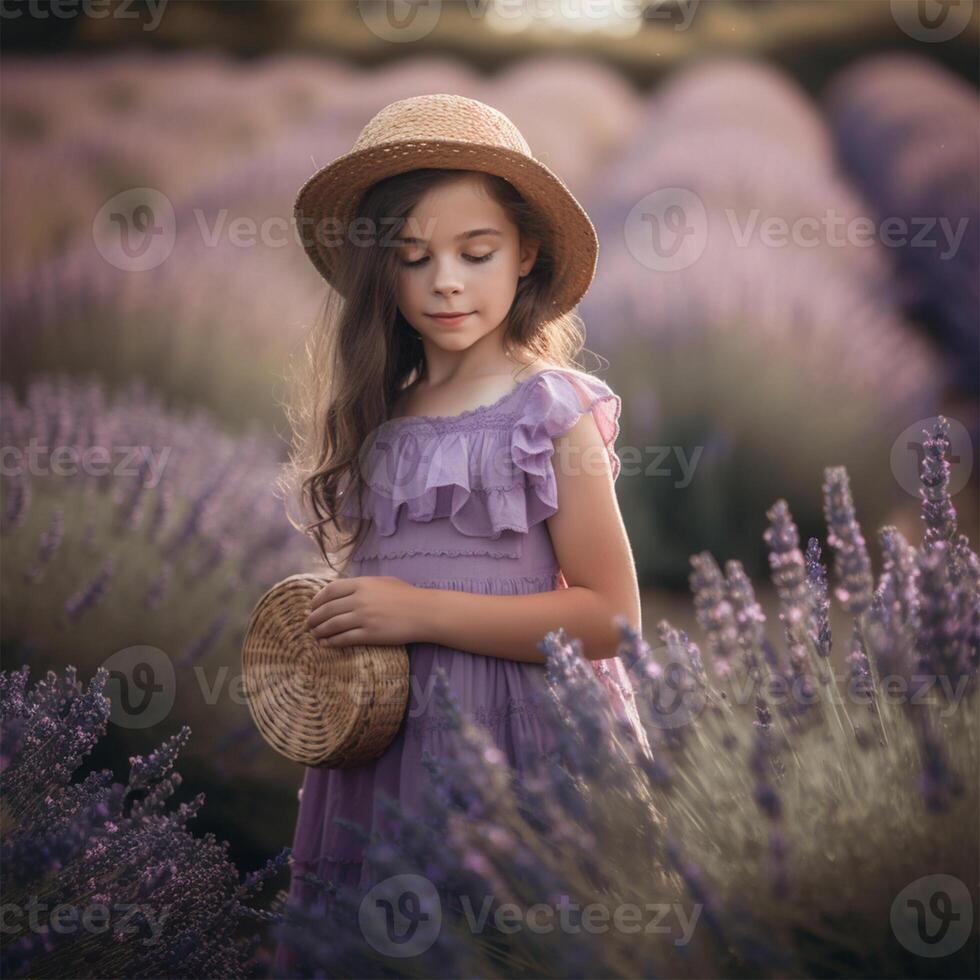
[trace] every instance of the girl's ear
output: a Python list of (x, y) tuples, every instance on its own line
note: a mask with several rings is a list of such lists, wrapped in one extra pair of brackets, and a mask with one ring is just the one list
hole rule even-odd
[(526, 276), (534, 266), (537, 256), (540, 244), (538, 240), (529, 238), (526, 242), (522, 243), (521, 252), (520, 275), (522, 277)]

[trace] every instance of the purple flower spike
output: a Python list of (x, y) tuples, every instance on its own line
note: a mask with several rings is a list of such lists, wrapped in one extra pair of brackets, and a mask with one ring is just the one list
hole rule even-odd
[(949, 492), (949, 480), (950, 466), (947, 457), (950, 448), (948, 419), (939, 415), (931, 435), (925, 429), (926, 438), (923, 443), (924, 456), (922, 462), (920, 496), (922, 518), (926, 526), (923, 541), (924, 546), (939, 541), (952, 541), (957, 533), (957, 516)]
[(812, 599), (811, 611), (808, 623), (808, 629), (818, 654), (824, 658), (829, 657), (832, 649), (832, 636), (829, 618), (830, 601), (828, 597), (826, 568), (820, 560), (821, 551), (818, 539), (811, 537), (808, 542), (805, 558), (807, 571), (807, 581)]
[(871, 565), (863, 535), (857, 521), (846, 469), (842, 467), (827, 467), (824, 472), (824, 512), (828, 527), (828, 542), (835, 550), (835, 571), (840, 584), (835, 593), (845, 610), (854, 614), (860, 614), (870, 606), (874, 589)]
[(733, 606), (727, 596), (726, 583), (718, 564), (708, 551), (691, 557), (690, 562), (694, 570), (689, 578), (698, 623), (706, 632), (709, 646), (715, 657), (714, 666), (716, 675), (722, 679), (727, 678), (739, 652), (739, 633)]
[(770, 524), (763, 536), (769, 551), (769, 561), (773, 582), (780, 600), (782, 621), (791, 629), (796, 629), (798, 624), (806, 624), (810, 618), (812, 598), (807, 583), (804, 559), (799, 547), (799, 537), (798, 530), (785, 500), (778, 500), (766, 513)]
[(71, 596), (65, 603), (65, 611), (71, 621), (75, 622), (88, 610), (95, 606), (105, 593), (107, 586), (115, 571), (115, 559), (111, 556), (106, 560), (101, 569), (89, 585)]

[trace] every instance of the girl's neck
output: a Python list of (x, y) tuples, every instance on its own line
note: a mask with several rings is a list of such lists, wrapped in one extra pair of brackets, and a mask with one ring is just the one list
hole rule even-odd
[(530, 366), (534, 364), (537, 360), (523, 361), (509, 356), (506, 360), (489, 363), (480, 366), (476, 369), (466, 369), (464, 373), (451, 375), (433, 384), (428, 375), (427, 365), (422, 368), (418, 378), (408, 387), (415, 388), (428, 388), (456, 384), (464, 384), (481, 379), (492, 377), (509, 376), (515, 380)]

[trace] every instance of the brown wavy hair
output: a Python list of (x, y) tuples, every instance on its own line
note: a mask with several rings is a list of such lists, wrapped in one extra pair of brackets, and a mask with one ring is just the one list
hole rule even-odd
[[(428, 190), (475, 173), (521, 233), (521, 241), (538, 240), (540, 249), (531, 272), (519, 280), (503, 336), (506, 352), (530, 363), (540, 359), (562, 367), (582, 368), (576, 359), (584, 347), (584, 326), (575, 311), (549, 317), (556, 274), (547, 223), (506, 179), (481, 172), (426, 168), (395, 175), (373, 184), (360, 203), (357, 218), (367, 219), (366, 227), (385, 230), (371, 244), (354, 246), (347, 237), (340, 246), (338, 289), (330, 288), (307, 339), (301, 365), (292, 380), (293, 392), (284, 406), (294, 437), (278, 486), (287, 496), (286, 511), (291, 524), (314, 538), (321, 556), (333, 571), (338, 571), (330, 558), (353, 551), (363, 539), (368, 521), (358, 521), (353, 533), (346, 533), (338, 517), (343, 495), (350, 492), (361, 502), (366, 483), (358, 460), (378, 426), (388, 420), (400, 392), (422, 374), (425, 361), (420, 335), (401, 314), (396, 302), (397, 248), (387, 246), (401, 233), (408, 215)], [(290, 513), (289, 498), (297, 498), (309, 522), (295, 520)]]

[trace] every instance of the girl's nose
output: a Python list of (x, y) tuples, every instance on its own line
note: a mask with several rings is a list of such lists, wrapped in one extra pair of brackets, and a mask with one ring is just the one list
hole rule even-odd
[(445, 294), (458, 292), (462, 287), (458, 271), (451, 262), (435, 263), (433, 286), (434, 293)]

